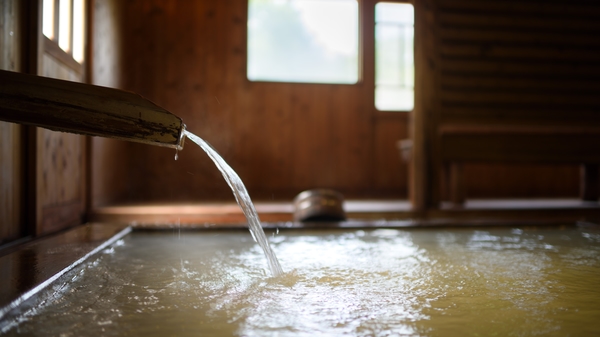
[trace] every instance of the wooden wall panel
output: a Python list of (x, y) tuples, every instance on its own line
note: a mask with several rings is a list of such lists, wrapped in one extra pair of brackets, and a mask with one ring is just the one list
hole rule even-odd
[(434, 128), (438, 118), (437, 114), (439, 110), (438, 89), (439, 65), (437, 47), (437, 24), (436, 7), (434, 1), (422, 0), (415, 3), (415, 107), (410, 115), (409, 136), (412, 141), (411, 159), (409, 167), (409, 196), (413, 209), (420, 212), (425, 210), (433, 204), (434, 193), (433, 193), (437, 177), (433, 171), (432, 155), (434, 146)]
[(22, 215), (23, 180), (22, 173), (23, 169), (21, 151), (21, 145), (22, 139), (20, 126), (15, 124), (10, 123), (0, 122), (0, 243), (18, 238), (21, 234), (21, 226), (23, 222)]
[[(0, 164), (1, 173), (0, 190), (0, 242), (16, 239), (20, 236), (48, 234), (69, 226), (82, 223), (85, 210), (86, 170), (85, 162), (86, 150), (84, 137), (50, 131), (45, 129), (1, 123)], [(19, 1), (7, 0), (0, 2), (0, 68), (74, 81), (84, 81), (85, 75), (84, 68), (57, 47), (51, 49), (41, 31), (41, 1)]]
[[(20, 237), (25, 233), (21, 229), (24, 224), (23, 213), (24, 182), (23, 177), (23, 158), (22, 153), (23, 149), (22, 126), (10, 123), (0, 122), (0, 244)], [(0, 69), (6, 70), (17, 71), (21, 70), (21, 48), (22, 34), (20, 16), (22, 11), (18, 0), (5, 0), (0, 2)]]
[(375, 138), (374, 143), (379, 145), (375, 147), (374, 159), (377, 170), (372, 177), (372, 182), (373, 188), (381, 190), (384, 195), (389, 198), (405, 198), (405, 191), (400, 191), (396, 189), (389, 189), (390, 186), (396, 186), (403, 183), (408, 175), (407, 161), (403, 160), (397, 145), (397, 140), (409, 138), (407, 127), (407, 116), (400, 115), (399, 118), (382, 118), (375, 123)]
[[(573, 182), (579, 182), (579, 171), (568, 165), (549, 166), (524, 164), (489, 165), (481, 164), (469, 164), (464, 166), (464, 174), (466, 195), (472, 198), (479, 198), (492, 196), (496, 198), (546, 198), (550, 196), (558, 196), (577, 197), (579, 192), (579, 186)], [(503, 184), (498, 184), (499, 180)]]
[[(451, 125), (492, 126), (505, 125), (522, 125), (552, 127), (589, 125), (598, 121), (600, 106), (600, 47), (598, 18), (600, 3), (588, 1), (512, 1), (436, 0), (437, 38), (439, 61), (439, 118), (436, 122), (438, 126)], [(579, 182), (577, 165), (546, 166), (477, 164), (465, 166), (467, 197), (527, 197), (531, 196), (560, 197), (576, 197)]]
[(37, 173), (38, 177), (37, 186), (37, 234), (44, 234), (50, 233), (69, 226), (80, 224), (83, 218), (85, 202), (85, 191), (84, 140), (82, 136), (55, 132), (43, 129), (37, 129), (37, 146), (38, 150), (37, 159)]
[[(579, 125), (587, 114), (598, 110), (600, 103), (597, 99), (600, 88), (600, 62), (599, 58), (600, 42), (597, 37), (600, 32), (597, 17), (600, 5), (585, 1), (471, 1), (465, 0), (457, 1), (439, 0), (439, 38), (441, 62), (440, 76), (441, 100), (444, 122), (511, 123), (554, 123), (558, 119)], [(545, 122), (542, 114), (551, 119)]]
[[(407, 196), (406, 164), (400, 161), (395, 142), (408, 136), (407, 118), (388, 118), (374, 110), (372, 99), (373, 82), (367, 78), (357, 85), (335, 85), (249, 82), (245, 77), (247, 0), (168, 1), (138, 0), (119, 2), (104, 0), (99, 4), (112, 3), (117, 13), (117, 35), (97, 43), (97, 50), (116, 50), (119, 56), (112, 63), (119, 78), (113, 85), (142, 94), (183, 118), (189, 130), (209, 141), (239, 173), (255, 199), (289, 199), (305, 188), (334, 187), (351, 197)], [(431, 157), (414, 166), (425, 173), (418, 185), (425, 189), (439, 189), (438, 178), (426, 161), (436, 159), (435, 125), (583, 125), (597, 119), (600, 69), (597, 15), (599, 6), (592, 1), (433, 0), (418, 2), (416, 7), (424, 13), (422, 22), (436, 27), (421, 34), (423, 48), (418, 60), (424, 69), (417, 95), (420, 116), (433, 122), (434, 128), (421, 134), (421, 144)], [(98, 180), (113, 186), (94, 196), (110, 203), (124, 196), (131, 201), (226, 199), (233, 198), (218, 171), (201, 151), (188, 143), (176, 162), (172, 150), (132, 144), (125, 150), (115, 147), (105, 152), (121, 151), (117, 158), (128, 158), (124, 165), (115, 164), (108, 175)], [(468, 176), (466, 189), (469, 197), (577, 196), (577, 167), (490, 165), (465, 166)], [(372, 56), (367, 49), (364, 56), (366, 77)], [(98, 52), (96, 61), (111, 57)], [(368, 8), (369, 1), (363, 1), (361, 7)]]
[[(85, 209), (85, 183), (86, 179), (85, 158), (85, 137), (77, 135), (52, 131), (37, 127), (36, 136), (36, 176), (36, 206), (37, 210), (36, 231), (37, 235), (50, 233), (69, 226), (80, 224), (83, 218)], [(77, 73), (48, 54), (44, 53), (41, 72), (42, 76), (81, 82), (84, 76)]]
[[(406, 137), (406, 119), (380, 122), (374, 108), (372, 80), (353, 85), (306, 84), (249, 82), (246, 78), (246, 26), (247, 0), (176, 1), (133, 1), (121, 2), (122, 13), (120, 26), (123, 30), (118, 41), (110, 46), (123, 52), (121, 70), (122, 88), (139, 93), (183, 118), (189, 130), (210, 142), (242, 177), (254, 199), (288, 200), (304, 189), (319, 187), (335, 188), (350, 196), (384, 196), (406, 197), (407, 178), (395, 146), (396, 141)], [(176, 161), (172, 150), (133, 144), (129, 150), (131, 201), (233, 199), (227, 186), (204, 153), (188, 142)], [(96, 48), (107, 48), (107, 43)]]
[[(130, 157), (132, 144), (128, 142), (100, 137), (91, 137), (91, 171), (90, 188), (92, 207), (95, 207), (127, 200), (131, 190), (130, 176), (131, 164)], [(92, 66), (91, 83), (97, 85), (116, 88), (122, 87), (121, 78), (122, 70), (122, 62), (121, 25), (123, 21), (120, 0), (94, 0), (94, 14), (92, 22)]]
[(0, 68), (6, 70), (19, 71), (21, 68), (21, 50), (23, 34), (22, 30), (20, 17), (22, 12), (20, 2), (16, 0), (5, 0), (0, 3)]

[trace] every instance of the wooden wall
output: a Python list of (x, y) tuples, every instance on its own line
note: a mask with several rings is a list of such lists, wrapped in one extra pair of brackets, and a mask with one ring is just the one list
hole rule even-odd
[[(98, 137), (92, 137), (90, 158), (91, 162), (91, 207), (128, 201), (132, 192), (132, 175), (138, 173), (131, 170), (132, 143), (118, 140)], [(92, 75), (89, 82), (96, 85), (118, 88), (122, 87), (121, 78), (123, 61), (122, 60), (123, 55), (121, 45), (122, 25), (125, 21), (122, 14), (121, 0), (95, 0), (92, 28)]]
[[(52, 131), (41, 128), (36, 128), (35, 133), (36, 158), (35, 156), (36, 182), (36, 234), (44, 234), (51, 233), (64, 228), (82, 223), (85, 211), (86, 187), (86, 152), (85, 137), (73, 134)], [(43, 76), (79, 82), (84, 81), (84, 74), (78, 73), (45, 51), (41, 53), (43, 59), (41, 72)]]
[[(17, 239), (24, 236), (33, 236), (49, 234), (70, 226), (81, 224), (84, 218), (86, 206), (87, 171), (86, 166), (86, 139), (81, 136), (56, 132), (45, 129), (0, 122), (0, 243)], [(41, 32), (41, 0), (21, 1), (6, 0), (0, 2), (0, 68), (8, 70), (73, 81), (86, 81), (85, 67), (79, 64), (59, 48), (57, 44), (44, 37)]]
[[(438, 107), (433, 118), (440, 129), (446, 126), (520, 126), (541, 127), (592, 126), (597, 123), (600, 104), (600, 27), (598, 23), (600, 3), (592, 1), (566, 1), (510, 0), (506, 1), (436, 0), (437, 60), (439, 67), (437, 82)], [(541, 165), (513, 164), (500, 165), (470, 164), (465, 167), (467, 197), (494, 196), (504, 197), (517, 196), (578, 196), (578, 167), (574, 165), (545, 166)]]
[[(190, 130), (212, 143), (241, 175), (255, 200), (288, 200), (303, 189), (322, 187), (336, 188), (350, 197), (406, 198), (409, 181), (422, 191), (440, 192), (440, 179), (434, 167), (439, 146), (438, 130), (446, 126), (586, 126), (597, 121), (600, 92), (600, 28), (597, 22), (600, 6), (595, 1), (537, 0), (420, 0), (415, 3), (418, 13), (417, 44), (421, 73), (417, 74), (417, 112), (410, 121), (408, 114), (376, 112), (373, 106), (373, 0), (361, 1), (363, 36), (363, 80), (357, 85), (335, 85), (249, 82), (245, 77), (247, 0), (160, 1), (156, 0), (95, 0), (94, 7), (92, 83), (136, 91), (183, 118)], [(96, 138), (91, 145), (92, 178), (87, 180), (85, 141), (80, 137), (53, 133), (0, 122), (0, 243), (26, 234), (30, 216), (39, 235), (82, 221), (87, 187), (91, 186), (94, 206), (119, 202), (156, 201), (233, 200), (228, 188), (207, 156), (189, 142), (176, 162), (174, 150)], [(467, 197), (558, 197), (578, 195), (578, 167), (568, 165), (552, 166), (474, 163), (466, 166)], [(31, 43), (31, 33), (40, 27), (28, 13), (37, 1), (0, 1), (0, 68), (80, 81), (86, 80), (83, 68), (74, 71), (41, 43)], [(420, 123), (412, 137), (421, 141), (424, 151), (410, 178), (395, 146), (396, 140), (408, 138), (410, 126)], [(424, 179), (414, 183), (419, 170), (425, 171)]]
[[(242, 177), (254, 199), (289, 199), (304, 189), (319, 187), (335, 188), (350, 196), (379, 196), (406, 198), (406, 166), (402, 163), (395, 146), (395, 141), (407, 137), (407, 115), (403, 113), (376, 113), (373, 104), (373, 81), (372, 50), (364, 55), (371, 65), (365, 68), (366, 80), (356, 85), (299, 84), (249, 82), (246, 78), (246, 28), (247, 0), (175, 1), (136, 0), (119, 3), (122, 10), (122, 34), (116, 44), (96, 48), (115, 48), (123, 52), (122, 88), (139, 93), (183, 118), (189, 130), (210, 142)], [(166, 200), (233, 199), (229, 189), (214, 166), (200, 149), (188, 142), (176, 162), (174, 151), (131, 143), (128, 166), (133, 200)], [(371, 38), (366, 38), (367, 43), (373, 43)]]
[[(431, 166), (413, 166), (413, 171), (427, 171), (425, 180), (415, 183), (398, 154), (394, 142), (409, 137), (409, 115), (377, 112), (373, 106), (373, 81), (372, 0), (361, 1), (364, 51), (363, 58), (363, 81), (356, 85), (297, 84), (249, 82), (245, 77), (247, 0), (162, 1), (156, 0), (137, 0), (123, 1), (97, 0), (113, 4), (118, 32), (114, 39), (102, 38), (96, 42), (96, 61), (102, 63), (101, 53), (112, 49), (119, 55), (112, 64), (119, 87), (139, 93), (183, 118), (189, 130), (209, 141), (239, 173), (255, 200), (287, 200), (302, 190), (315, 187), (337, 188), (349, 197), (379, 197), (406, 198), (409, 182), (422, 190), (440, 190), (440, 178)], [(418, 81), (417, 105), (426, 131), (413, 136), (422, 137), (427, 157), (418, 160), (436, 160), (437, 127), (441, 125), (494, 125), (500, 123), (520, 125), (554, 125), (585, 123), (597, 110), (598, 43), (597, 6), (593, 1), (418, 0), (415, 5), (428, 29), (417, 42), (427, 46), (416, 60), (426, 69)], [(165, 201), (231, 199), (228, 188), (206, 156), (188, 143), (176, 162), (172, 150), (133, 144), (124, 145), (113, 143), (114, 147), (103, 152), (108, 161), (114, 152), (120, 161), (102, 166), (95, 181), (103, 181), (105, 192), (94, 193), (96, 205), (119, 201)], [(466, 166), (467, 197), (576, 197), (578, 192), (578, 168), (570, 165), (556, 166), (497, 164), (472, 164)]]
[[(24, 182), (23, 177), (24, 166), (23, 157), (23, 131), (21, 126), (12, 123), (0, 122), (0, 244), (6, 241), (14, 240), (23, 234), (21, 228), (24, 222), (23, 215)], [(0, 69), (6, 70), (17, 71), (21, 70), (21, 42), (23, 33), (20, 24), (21, 7), (18, 0), (5, 0), (0, 2)]]

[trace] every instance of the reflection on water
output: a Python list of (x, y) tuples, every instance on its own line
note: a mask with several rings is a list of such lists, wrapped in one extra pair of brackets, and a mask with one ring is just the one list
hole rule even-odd
[(398, 230), (292, 232), (272, 233), (271, 244), (288, 272), (273, 279), (265, 268), (262, 251), (246, 233), (218, 232), (176, 234), (134, 233), (87, 264), (59, 295), (21, 317), (21, 323), (8, 334), (66, 336), (108, 336), (112, 335), (187, 336), (210, 335), (283, 336), (345, 335), (356, 336), (431, 336), (522, 335), (579, 336), (600, 334), (600, 286), (600, 232), (582, 229)]

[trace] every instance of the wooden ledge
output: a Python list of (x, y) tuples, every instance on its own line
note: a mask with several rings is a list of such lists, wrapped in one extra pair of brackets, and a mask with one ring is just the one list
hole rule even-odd
[(594, 126), (558, 126), (508, 125), (442, 125), (438, 130), (440, 135), (471, 134), (521, 134), (532, 135), (539, 134), (546, 135), (550, 134), (563, 135), (600, 135), (600, 127)]

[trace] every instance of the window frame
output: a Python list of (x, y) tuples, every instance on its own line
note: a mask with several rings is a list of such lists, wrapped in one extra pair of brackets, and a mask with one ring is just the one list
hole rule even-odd
[(250, 0), (246, 0), (246, 28), (245, 33), (246, 58), (244, 66), (244, 74), (246, 82), (251, 83), (277, 83), (286, 84), (309, 85), (328, 85), (351, 86), (362, 84), (364, 77), (363, 70), (364, 68), (363, 63), (364, 57), (362, 21), (363, 14), (362, 13), (363, 4), (372, 0), (354, 0), (357, 4), (357, 77), (356, 82), (352, 83), (313, 82), (307, 81), (292, 81), (262, 80), (251, 80), (248, 76), (249, 50), (249, 31), (247, 23), (248, 23), (250, 12)]
[[(411, 113), (415, 108), (408, 110), (380, 110), (376, 108), (375, 103), (375, 8), (377, 3), (384, 2), (409, 4), (413, 5), (415, 12), (415, 20), (414, 27), (416, 28), (417, 6), (415, 6), (414, 0), (356, 0), (358, 4), (358, 78), (356, 83), (349, 84), (339, 83), (297, 82), (289, 82), (258, 80), (250, 80), (247, 75), (248, 73), (248, 32), (247, 23), (249, 16), (249, 0), (246, 0), (246, 32), (245, 37), (246, 55), (246, 59), (244, 63), (244, 76), (246, 83), (253, 84), (269, 84), (276, 83), (296, 85), (323, 85), (346, 86), (361, 86), (368, 87), (368, 97), (371, 102), (373, 112), (382, 116), (407, 116), (407, 113)], [(416, 30), (413, 38), (413, 59), (415, 63), (415, 82), (417, 81), (416, 76)], [(413, 84), (413, 95), (415, 95), (415, 90), (416, 84)]]
[[(75, 0), (53, 0), (54, 4), (53, 13), (53, 27), (52, 36), (48, 37), (42, 30), (41, 35), (43, 48), (47, 53), (61, 62), (77, 73), (81, 75), (85, 74), (85, 69), (89, 57), (88, 48), (89, 39), (90, 11), (91, 2), (88, 0), (82, 0), (83, 6), (83, 28), (84, 26), (82, 51), (84, 59), (80, 62), (75, 59), (73, 54), (74, 30), (74, 19), (75, 15), (74, 6)], [(60, 1), (70, 1), (70, 33), (68, 37), (69, 50), (65, 50), (59, 46), (60, 26)], [(42, 28), (44, 24), (43, 21), (45, 17), (44, 6), (40, 6), (42, 21)]]
[[(416, 8), (414, 1), (406, 0), (369, 0), (372, 4), (372, 29), (373, 27), (372, 36), (373, 42), (372, 46), (373, 60), (372, 64), (373, 66), (372, 79), (373, 77), (373, 107), (377, 113), (382, 114), (401, 114), (413, 112), (415, 108), (414, 98), (416, 98), (415, 93), (416, 69), (416, 52), (415, 47), (416, 43), (415, 40), (416, 32), (415, 34), (416, 18)], [(413, 6), (414, 13), (413, 22), (413, 67), (414, 71), (413, 78), (413, 108), (409, 110), (381, 110), (377, 109), (375, 102), (376, 76), (376, 52), (375, 29), (376, 25), (375, 14), (375, 8), (378, 3), (386, 3), (409, 4)]]

